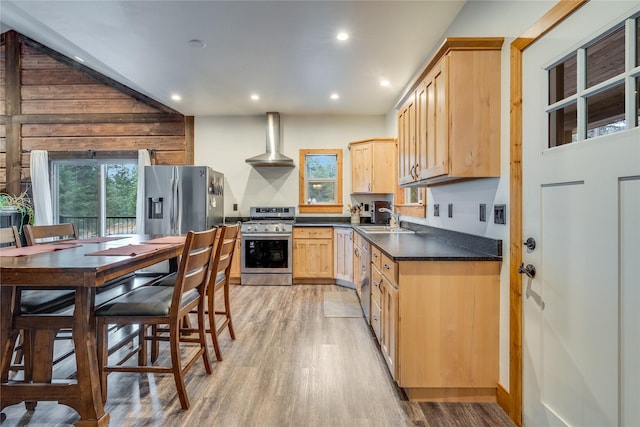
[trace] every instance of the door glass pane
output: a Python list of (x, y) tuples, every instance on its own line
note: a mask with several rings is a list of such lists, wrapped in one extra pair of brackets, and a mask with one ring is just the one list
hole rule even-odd
[(564, 107), (549, 113), (549, 148), (551, 148), (577, 141), (577, 112), (576, 103), (572, 103)]
[(136, 233), (136, 214), (137, 192), (137, 165), (131, 164), (110, 164), (106, 166), (106, 235)]
[(91, 237), (99, 235), (98, 221), (99, 209), (99, 165), (81, 165), (61, 164), (58, 168), (58, 219), (59, 223), (71, 222), (76, 224), (80, 237)]
[(576, 93), (577, 82), (576, 65), (576, 54), (574, 54), (561, 63), (549, 70), (549, 105), (568, 97)]
[(614, 133), (625, 129), (626, 125), (625, 118), (625, 97), (624, 84), (620, 84), (587, 98), (587, 138)]
[(636, 113), (635, 115), (636, 121), (634, 125), (636, 126), (640, 126), (640, 77), (639, 77), (635, 79), (635, 94), (636, 102), (635, 100), (636, 109)]
[(636, 61), (635, 65), (638, 66), (640, 65), (640, 18), (637, 18), (636, 21)]
[(625, 29), (622, 27), (590, 46), (586, 50), (586, 62), (587, 88), (591, 87), (612, 77), (622, 74), (625, 69)]

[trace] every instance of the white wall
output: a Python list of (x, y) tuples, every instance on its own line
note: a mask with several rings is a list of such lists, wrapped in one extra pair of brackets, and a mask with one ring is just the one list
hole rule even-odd
[[(552, 7), (556, 1), (468, 1), (443, 36), (442, 41), (447, 37), (505, 37), (502, 53), (501, 82), (501, 177), (430, 187), (427, 191), (427, 218), (421, 219), (402, 217), (402, 220), (503, 240), (503, 258), (500, 282), (500, 383), (509, 390), (509, 219), (509, 83), (510, 43)], [(506, 204), (507, 221), (505, 225), (494, 224), (493, 209), (494, 204)], [(479, 206), (483, 202), (487, 207), (487, 222), (479, 222)], [(392, 118), (397, 113), (395, 108), (387, 114), (387, 126), (397, 127), (397, 121)], [(425, 65), (440, 45), (425, 49)], [(433, 217), (433, 206), (436, 202), (440, 207), (440, 217)], [(447, 218), (447, 207), (449, 203), (453, 203), (453, 218)], [(419, 68), (414, 75), (421, 73)]]
[[(250, 206), (265, 205), (298, 206), (299, 149), (316, 148), (343, 148), (343, 202), (345, 206), (352, 202), (349, 196), (351, 185), (349, 142), (368, 138), (388, 136), (384, 115), (332, 116), (301, 116), (281, 114), (281, 152), (294, 160), (295, 168), (274, 167), (262, 168), (254, 168), (245, 163), (245, 159), (265, 152), (266, 138), (266, 115), (252, 116), (208, 116), (195, 118), (195, 164), (209, 166), (225, 174), (225, 216), (249, 216)], [(234, 212), (232, 208), (234, 203), (238, 203), (238, 211)]]

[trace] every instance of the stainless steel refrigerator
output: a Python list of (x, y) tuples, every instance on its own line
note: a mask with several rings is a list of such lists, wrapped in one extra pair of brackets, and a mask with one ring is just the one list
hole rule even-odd
[(224, 175), (206, 166), (146, 166), (144, 171), (145, 189), (145, 234), (159, 234), (182, 235), (191, 230), (198, 231), (209, 229), (224, 222)]

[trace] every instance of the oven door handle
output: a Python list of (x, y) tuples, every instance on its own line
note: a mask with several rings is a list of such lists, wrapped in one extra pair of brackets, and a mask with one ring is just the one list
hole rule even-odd
[(256, 238), (265, 238), (281, 240), (290, 238), (292, 235), (292, 233), (253, 233), (251, 234), (242, 234), (242, 239), (250, 240), (254, 240)]

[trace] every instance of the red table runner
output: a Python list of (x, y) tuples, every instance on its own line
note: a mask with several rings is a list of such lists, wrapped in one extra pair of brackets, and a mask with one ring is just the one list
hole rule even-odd
[(84, 254), (90, 256), (134, 256), (161, 249), (170, 245), (149, 244), (133, 245), (134, 244), (124, 246), (112, 248), (100, 251)]
[(56, 251), (82, 246), (76, 243), (72, 243), (64, 242), (66, 243), (50, 244), (42, 244), (38, 245), (21, 247), (17, 248), (0, 248), (0, 256), (7, 257), (15, 257), (32, 255)]

